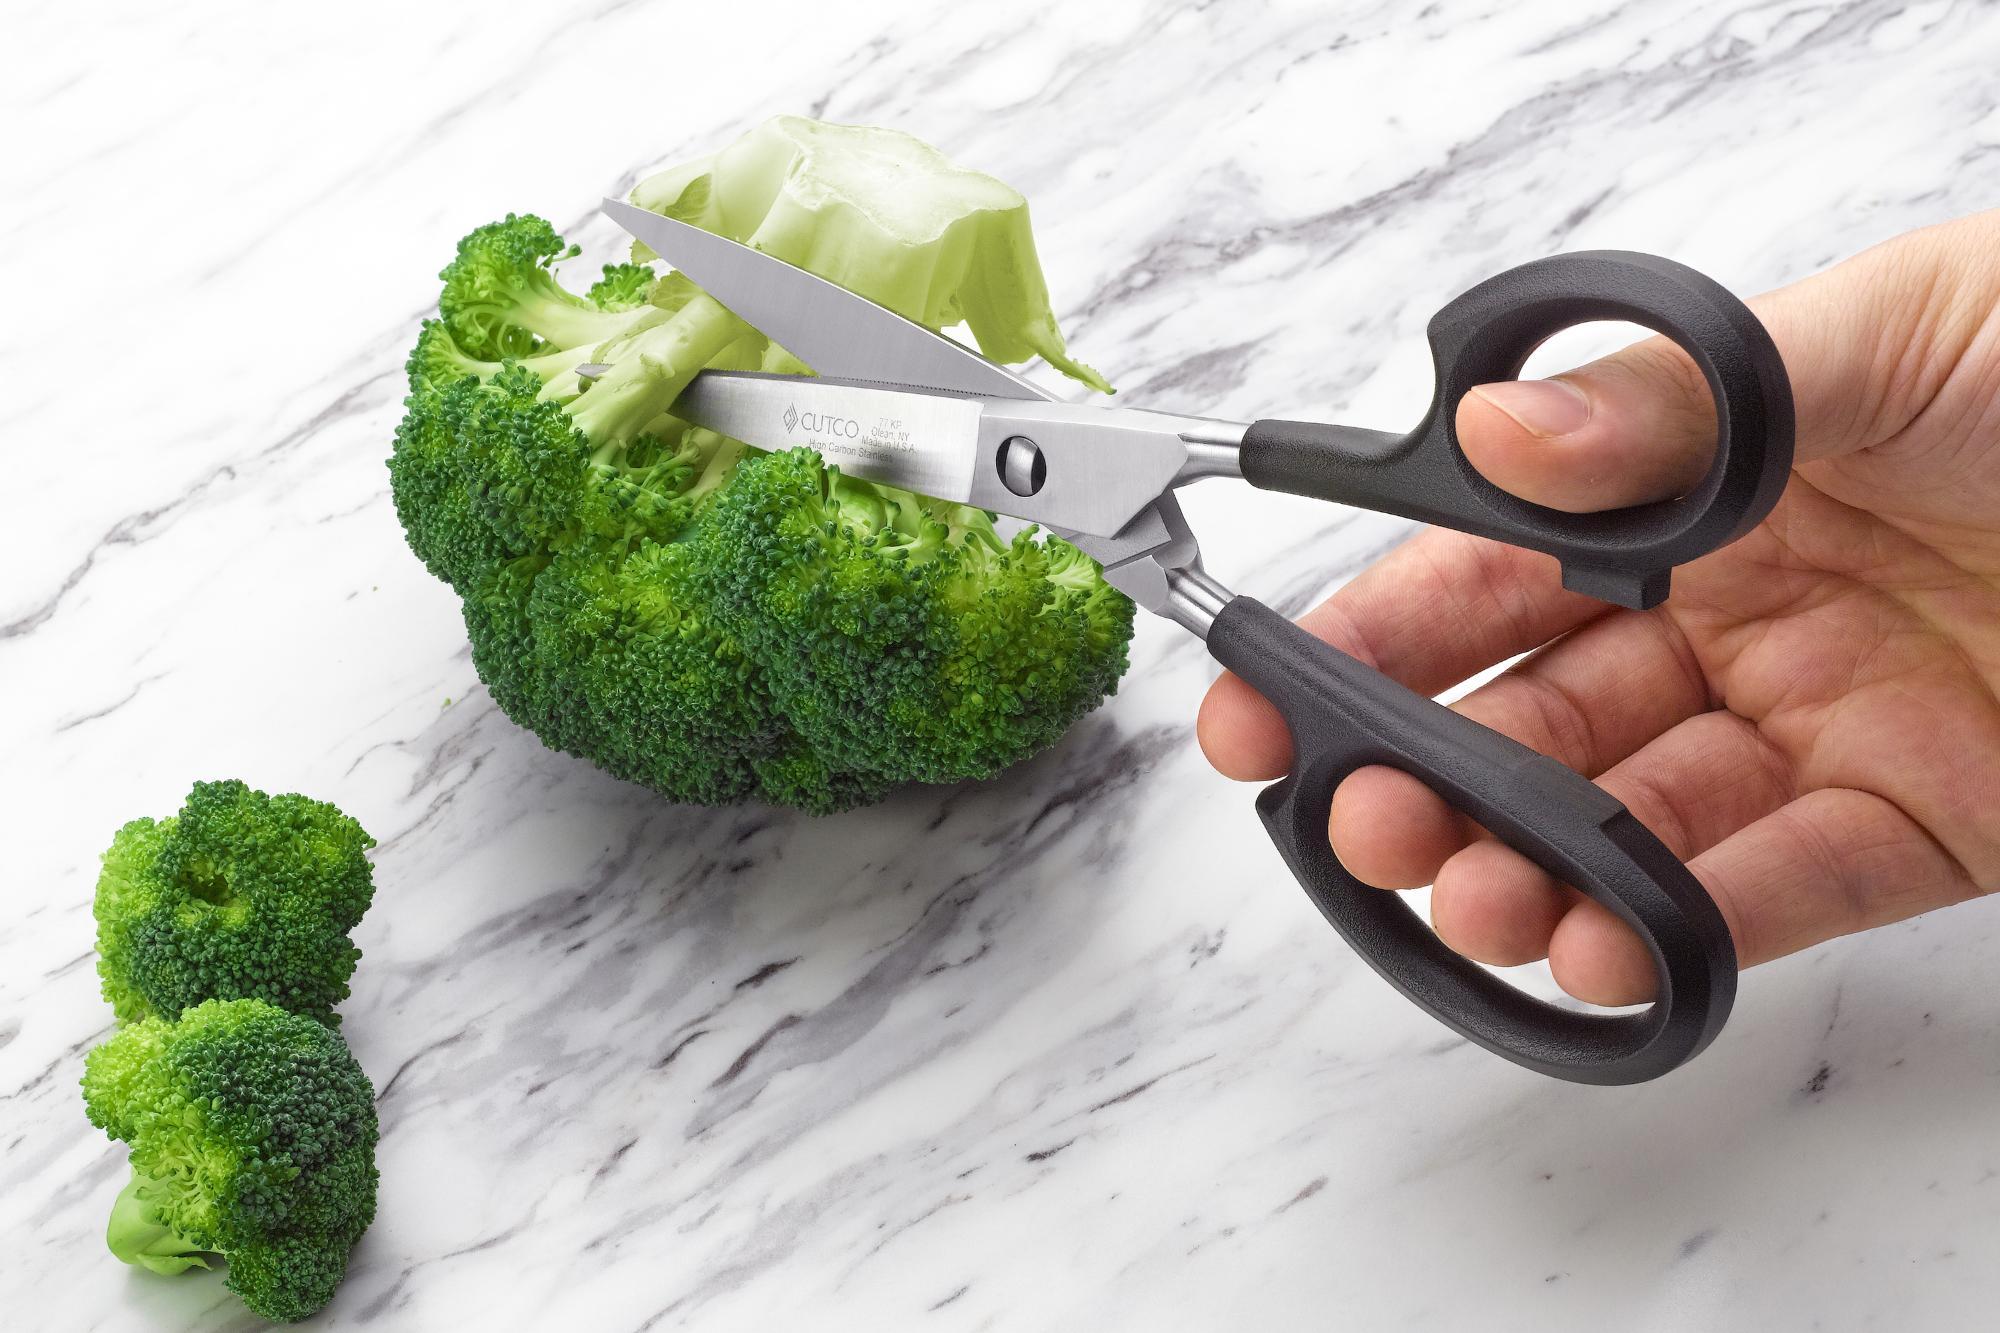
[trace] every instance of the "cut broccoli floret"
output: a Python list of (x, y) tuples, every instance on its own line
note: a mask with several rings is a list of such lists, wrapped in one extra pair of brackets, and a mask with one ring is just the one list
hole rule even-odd
[(162, 820), (139, 818), (120, 828), (104, 858), (94, 904), (102, 990), (121, 1023), (156, 1015), (171, 1017), (204, 1000), (254, 997), (329, 1025), (337, 1023), (334, 1006), (344, 999), (360, 952), (348, 939), (373, 899), (372, 869), (364, 853), (375, 843), (360, 825), (331, 805), (294, 794), (271, 796), (233, 780), (195, 783), (180, 813)]
[(345, 1273), (350, 1249), (374, 1218), (378, 1177), (374, 1159), (378, 1129), (371, 1084), (335, 1031), (256, 999), (211, 1000), (186, 1010), (176, 1022), (154, 1016), (130, 1025), (88, 1054), (82, 1087), (90, 1121), (129, 1147), (133, 1176), (113, 1209), (106, 1237), (119, 1259), (167, 1274), (207, 1264), (207, 1255), (219, 1255), (229, 1264), (227, 1283), (256, 1313), (281, 1322), (304, 1318), (327, 1304)]
[[(575, 252), (539, 217), (512, 216), (469, 235), (443, 276), (439, 318), (426, 324), (408, 361), (410, 392), (389, 465), (395, 502), (412, 550), (460, 595), (475, 667), (504, 711), (548, 742), (679, 800), (718, 804), (757, 797), (822, 813), (877, 799), (897, 785), (987, 776), (1049, 744), (1114, 688), (1125, 667), (1134, 608), (1079, 550), (1055, 538), (998, 539), (992, 514), (841, 476), (808, 452), (771, 456), (673, 417), (674, 400), (701, 369), (800, 372), (805, 368), (677, 274), (656, 278), (644, 264), (613, 264), (584, 297), (561, 288), (551, 267)], [(634, 201), (775, 253), (935, 328), (964, 320), (987, 353), (1012, 361), (1035, 355), (1099, 389), (1103, 380), (1068, 357), (1051, 312), (1021, 197), (994, 179), (957, 168), (909, 136), (779, 117), (712, 159), (640, 182)], [(586, 361), (605, 367), (587, 381), (574, 372)]]

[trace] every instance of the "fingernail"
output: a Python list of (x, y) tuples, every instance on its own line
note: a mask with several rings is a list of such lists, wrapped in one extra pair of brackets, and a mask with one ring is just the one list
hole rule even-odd
[(1591, 404), (1582, 391), (1563, 380), (1530, 380), (1501, 382), (1477, 387), (1471, 391), (1506, 414), (1530, 434), (1544, 438), (1563, 436), (1582, 428), (1591, 416)]

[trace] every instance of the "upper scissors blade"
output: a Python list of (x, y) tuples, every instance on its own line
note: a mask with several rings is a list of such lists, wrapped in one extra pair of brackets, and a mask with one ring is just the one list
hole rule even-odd
[(999, 398), (1052, 400), (1053, 395), (965, 346), (805, 270), (731, 240), (621, 201), (604, 199), (604, 210), (612, 219), (718, 301), (823, 376), (874, 381)]

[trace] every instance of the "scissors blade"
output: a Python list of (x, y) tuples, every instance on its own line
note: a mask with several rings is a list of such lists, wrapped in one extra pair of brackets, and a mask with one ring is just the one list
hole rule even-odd
[[(1159, 413), (1042, 401), (969, 397), (824, 377), (709, 370), (696, 375), (671, 407), (675, 416), (760, 448), (779, 450), (806, 445), (851, 475), (1109, 540), (1126, 537), (1127, 527), (1170, 488), (1190, 457), (1183, 431), (1200, 423)], [(1044, 479), (1031, 490), (1015, 489), (1006, 464), (1024, 462), (1031, 476), (1038, 467)]]
[(1053, 395), (967, 347), (818, 276), (732, 240), (624, 202), (606, 198), (603, 210), (619, 225), (738, 316), (769, 337), (821, 375), (1013, 399), (1053, 399)]
[(982, 400), (795, 376), (713, 371), (697, 375), (674, 403), (671, 411), (682, 419), (762, 449), (811, 448), (847, 474), (960, 503), (972, 502), (983, 415)]

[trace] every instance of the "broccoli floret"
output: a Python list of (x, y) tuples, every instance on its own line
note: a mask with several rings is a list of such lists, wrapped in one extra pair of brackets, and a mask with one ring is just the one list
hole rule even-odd
[(133, 1176), (113, 1208), (106, 1240), (118, 1259), (169, 1274), (220, 1256), (228, 1262), (227, 1284), (256, 1313), (278, 1321), (300, 1320), (326, 1305), (344, 1275), (350, 1249), (374, 1218), (378, 1177), (374, 1159), (378, 1130), (372, 1086), (339, 1036), (319, 1023), (254, 999), (210, 1000), (189, 1009), (176, 1021), (151, 1016), (127, 1027), (89, 1053), (81, 1085), (90, 1121), (129, 1146)]
[[(804, 367), (678, 275), (613, 264), (583, 298), (558, 285), (551, 268), (576, 252), (539, 217), (513, 215), (471, 234), (445, 272), (439, 319), (425, 324), (408, 362), (410, 391), (389, 464), (395, 503), (413, 551), (460, 595), (475, 667), (504, 712), (551, 744), (681, 801), (721, 804), (756, 797), (821, 813), (875, 800), (897, 785), (987, 776), (1049, 744), (1114, 688), (1125, 667), (1134, 608), (1079, 550), (1055, 538), (998, 539), (991, 514), (843, 476), (807, 450), (773, 456), (674, 418), (672, 404), (701, 369), (801, 372)], [(684, 219), (757, 244), (935, 326), (966, 318), (982, 344), (1019, 358), (1036, 352), (1091, 385), (1103, 383), (1064, 354), (1017, 195), (992, 179), (956, 169), (908, 137), (779, 119), (704, 166), (643, 183), (634, 196)], [(585, 361), (609, 367), (588, 382), (573, 373)]]
[(590, 301), (600, 309), (611, 311), (635, 309), (647, 303), (657, 281), (657, 275), (646, 265), (637, 263), (609, 264), (587, 294)]
[(364, 854), (375, 841), (337, 807), (294, 794), (271, 796), (233, 780), (195, 783), (180, 813), (162, 820), (139, 818), (120, 828), (104, 858), (94, 904), (102, 991), (122, 1023), (157, 1015), (171, 1017), (207, 999), (257, 998), (330, 1026), (339, 1022), (332, 1008), (344, 998), (360, 952), (348, 939), (373, 899), (372, 869)]
[(986, 776), (1056, 740), (1074, 715), (1050, 701), (1094, 701), (1115, 688), (1134, 611), (1130, 601), (1103, 583), (1093, 562), (1067, 543), (1022, 535), (1003, 545), (982, 513), (847, 478), (802, 448), (747, 460), (688, 540), (716, 601), (733, 609), (729, 620), (749, 654), (763, 665), (763, 686), (800, 745), (760, 773), (765, 792), (809, 810), (878, 797), (893, 785)]
[(616, 299), (604, 304), (571, 293), (554, 277), (553, 266), (577, 253), (540, 217), (511, 215), (501, 222), (479, 228), (460, 241), (455, 259), (440, 273), (445, 285), (439, 306), (454, 340), (468, 355), (489, 361), (530, 358), (548, 349), (587, 347), (605, 340), (634, 323), (630, 308), (644, 303), (633, 298), (641, 290), (631, 275), (609, 271), (600, 285)]

